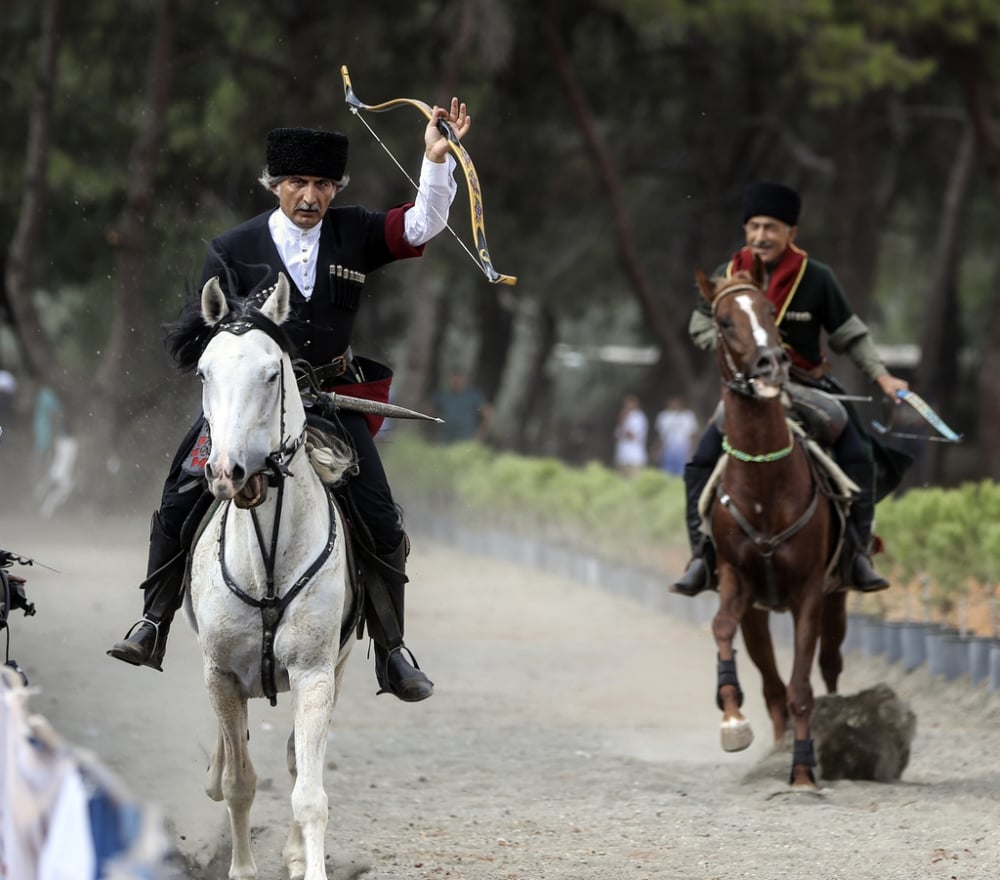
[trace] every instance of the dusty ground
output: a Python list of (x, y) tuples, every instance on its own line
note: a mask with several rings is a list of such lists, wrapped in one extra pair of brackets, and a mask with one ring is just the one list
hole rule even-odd
[[(374, 674), (363, 643), (357, 643), (331, 733), (327, 782), (332, 805), (327, 837), (331, 877), (539, 880), (802, 878), (813, 880), (982, 880), (1000, 877), (1000, 698), (984, 689), (930, 680), (921, 670), (906, 677), (860, 655), (850, 655), (842, 691), (848, 693), (885, 679), (911, 703), (919, 722), (911, 762), (900, 784), (825, 783), (821, 795), (789, 795), (784, 789), (787, 759), (770, 757), (756, 674), (746, 662), (740, 667), (758, 740), (747, 752), (728, 756), (718, 747), (718, 714), (714, 706), (714, 646), (706, 628), (564, 578), (418, 541), (414, 546), (408, 640), (437, 684), (433, 699), (413, 706), (375, 695)], [(70, 740), (98, 754), (132, 791), (162, 806), (178, 851), (179, 875), (205, 880), (225, 877), (229, 852), (225, 810), (203, 794), (204, 771), (215, 728), (201, 683), (197, 644), (184, 623), (176, 628), (164, 673), (129, 667), (104, 655), (141, 608), (135, 579), (143, 569), (148, 515), (109, 520), (64, 517), (45, 524), (9, 513), (0, 519), (0, 544), (59, 569), (58, 575), (36, 568), (25, 570), (38, 615), (14, 619), (11, 649), (38, 691), (31, 704)], [(262, 701), (252, 707), (251, 749), (261, 781), (253, 814), (260, 877), (281, 878), (280, 851), (290, 813), (283, 749), (289, 723), (287, 700), (272, 708)]]

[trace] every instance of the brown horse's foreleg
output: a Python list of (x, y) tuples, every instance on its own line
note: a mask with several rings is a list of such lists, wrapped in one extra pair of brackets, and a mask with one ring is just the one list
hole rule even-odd
[(825, 596), (821, 626), (818, 665), (828, 693), (833, 694), (837, 693), (837, 684), (843, 668), (843, 661), (841, 649), (846, 633), (846, 591), (842, 590)]
[(814, 695), (810, 680), (819, 634), (823, 604), (822, 584), (810, 583), (804, 587), (804, 599), (799, 607), (792, 610), (795, 620), (794, 654), (793, 665), (787, 689), (788, 699), (787, 704), (795, 735), (790, 781), (790, 786), (815, 789), (816, 781), (813, 769), (815, 761), (810, 729), (810, 722), (814, 704)]
[(742, 619), (743, 640), (749, 655), (762, 677), (762, 690), (768, 712), (772, 722), (775, 744), (780, 743), (783, 738), (787, 724), (787, 699), (786, 688), (777, 667), (769, 625), (769, 612), (752, 607)]
[(752, 728), (740, 709), (744, 697), (736, 673), (735, 653), (733, 642), (743, 612), (748, 601), (738, 593), (737, 587), (733, 584), (731, 571), (722, 568), (720, 572), (720, 606), (712, 622), (712, 629), (718, 651), (718, 661), (717, 704), (723, 713), (721, 728), (721, 744), (725, 751), (737, 751), (747, 748), (753, 740)]

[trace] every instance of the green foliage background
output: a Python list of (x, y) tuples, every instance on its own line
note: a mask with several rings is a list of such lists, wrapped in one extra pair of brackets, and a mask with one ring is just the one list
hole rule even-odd
[[(403, 434), (385, 445), (383, 455), (398, 491), (435, 515), (444, 515), (467, 526), (497, 530), (571, 547), (614, 561), (661, 569), (687, 552), (683, 481), (651, 467), (628, 479), (596, 462), (574, 468), (558, 461), (500, 453), (476, 443), (442, 446), (429, 444), (414, 434)], [(897, 586), (923, 580), (927, 586), (928, 613), (947, 620), (973, 584), (991, 594), (1000, 582), (1000, 484), (990, 480), (966, 483), (954, 489), (914, 488), (878, 504), (876, 530), (886, 545), (883, 566), (890, 566)], [(680, 572), (664, 570), (665, 579)]]

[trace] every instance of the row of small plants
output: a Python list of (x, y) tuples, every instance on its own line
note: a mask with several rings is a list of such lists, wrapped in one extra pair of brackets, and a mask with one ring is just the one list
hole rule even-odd
[(396, 436), (396, 431), (382, 450), (395, 492), (409, 509), (415, 503), (468, 525), (490, 528), (584, 550), (611, 560), (636, 562), (653, 566), (663, 563), (663, 549), (686, 546), (682, 479), (648, 467), (628, 479), (596, 462), (573, 468), (553, 458), (524, 456), (496, 451), (481, 444), (430, 445), (413, 435)]
[(889, 602), (900, 593), (889, 591), (879, 601), (881, 609), (897, 616), (935, 620), (988, 635), (996, 635), (999, 623), (997, 590), (1000, 583), (1000, 485), (991, 480), (964, 483), (953, 489), (931, 487), (912, 489), (899, 496), (886, 499), (877, 506), (876, 530), (885, 542), (885, 559), (891, 564), (895, 582), (901, 585), (905, 605), (900, 616), (899, 602)]
[[(627, 478), (597, 462), (574, 468), (553, 458), (520, 456), (473, 443), (444, 446), (427, 444), (414, 433), (395, 432), (383, 453), (398, 495), (469, 525), (492, 528), (572, 547), (607, 558), (655, 568), (672, 564), (687, 551), (682, 480), (651, 467)], [(914, 619), (933, 619), (970, 629), (992, 629), (997, 622), (997, 586), (1000, 582), (1000, 484), (983, 480), (953, 489), (917, 488), (884, 500), (878, 505), (876, 529), (886, 548), (877, 563), (894, 581), (893, 589), (865, 599), (865, 610)]]

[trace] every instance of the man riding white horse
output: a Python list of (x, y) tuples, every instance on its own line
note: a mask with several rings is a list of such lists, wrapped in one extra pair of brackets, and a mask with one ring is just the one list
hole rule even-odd
[[(442, 120), (450, 124), (460, 139), (472, 125), (464, 104), (453, 98), (449, 108), (434, 108), (424, 130), (425, 152), (415, 201), (384, 212), (372, 212), (358, 206), (330, 207), (334, 199), (347, 184), (348, 138), (341, 133), (299, 128), (278, 128), (267, 134), (265, 170), (259, 181), (277, 197), (279, 206), (217, 237), (210, 245), (200, 284), (217, 275), (225, 293), (242, 298), (275, 282), (282, 271), (292, 280), (291, 319), (285, 327), (300, 357), (310, 362), (324, 389), (387, 402), (391, 371), (382, 364), (353, 355), (350, 341), (367, 274), (388, 263), (421, 255), (425, 244), (443, 229), (456, 188), (448, 142), (437, 127)], [(341, 413), (340, 420), (356, 450), (359, 466), (349, 490), (372, 549), (371, 563), (384, 590), (370, 590), (366, 616), (375, 651), (379, 689), (411, 703), (431, 697), (433, 686), (403, 643), (405, 567), (408, 541), (373, 439), (382, 421), (356, 413)], [(161, 669), (169, 625), (181, 602), (184, 571), (189, 548), (189, 530), (183, 526), (204, 495), (202, 478), (190, 479), (184, 469), (199, 438), (202, 426), (196, 423), (182, 443), (168, 474), (159, 510), (153, 515), (142, 619), (107, 653), (128, 663)]]

